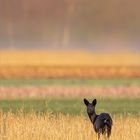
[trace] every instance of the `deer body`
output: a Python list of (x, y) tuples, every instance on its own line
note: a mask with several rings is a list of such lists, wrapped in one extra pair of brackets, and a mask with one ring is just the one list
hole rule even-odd
[(96, 114), (95, 109), (96, 102), (97, 102), (95, 98), (92, 103), (89, 103), (88, 100), (84, 99), (84, 102), (87, 107), (87, 113), (93, 125), (93, 127), (95, 131), (98, 135), (98, 140), (100, 139), (100, 134), (106, 134), (107, 132), (107, 137), (109, 138), (111, 134), (112, 123), (112, 119), (108, 113), (102, 113), (98, 115)]

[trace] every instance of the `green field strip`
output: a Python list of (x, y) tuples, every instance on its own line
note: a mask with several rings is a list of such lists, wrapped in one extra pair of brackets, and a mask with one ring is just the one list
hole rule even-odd
[(96, 86), (101, 85), (105, 86), (112, 85), (116, 86), (121, 85), (140, 85), (140, 79), (0, 79), (0, 86), (16, 86), (33, 85), (37, 86), (44, 85), (64, 85), (77, 86), (81, 85), (90, 86)]

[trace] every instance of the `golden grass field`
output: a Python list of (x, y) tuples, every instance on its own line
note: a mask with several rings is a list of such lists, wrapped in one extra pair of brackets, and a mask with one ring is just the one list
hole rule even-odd
[[(56, 116), (51, 114), (36, 115), (33, 111), (27, 114), (25, 114), (21, 111), (20, 110), (18, 114), (13, 114), (9, 112), (9, 113), (5, 114), (1, 112), (0, 115), (0, 139), (3, 140), (56, 140), (96, 140), (97, 138), (92, 126), (87, 116), (86, 117), (82, 116), (74, 116), (64, 115), (60, 114)], [(139, 140), (140, 136), (139, 126), (140, 122), (140, 117), (136, 117), (128, 116), (124, 118), (122, 117), (113, 117), (113, 125), (112, 134), (110, 140)], [(104, 137), (101, 137), (101, 140), (104, 140)]]
[(84, 51), (50, 51), (26, 50), (27, 51), (15, 50), (0, 50), (0, 77), (3, 78), (28, 78), (26, 77), (37, 78), (43, 77), (50, 78), (55, 78), (59, 77), (63, 78), (67, 77), (71, 77), (71, 78), (75, 77), (79, 78), (84, 77), (140, 77), (140, 55), (138, 54), (127, 53), (123, 53), (117, 54), (118, 53), (111, 54), (99, 53), (95, 53)]
[(84, 50), (78, 51), (57, 51), (37, 50), (0, 50), (0, 66), (87, 66), (91, 65), (96, 66), (140, 66), (140, 54), (138, 53), (130, 53), (132, 52), (124, 53), (96, 53)]

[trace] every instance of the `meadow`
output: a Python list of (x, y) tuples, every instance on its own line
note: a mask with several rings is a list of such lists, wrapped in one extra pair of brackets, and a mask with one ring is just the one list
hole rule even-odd
[[(139, 91), (140, 79), (131, 79), (0, 79), (0, 93), (1, 91), (0, 108), (5, 112), (10, 112), (16, 113), (21, 107), (25, 113), (29, 112), (32, 110), (43, 113), (50, 112), (54, 114), (60, 114), (58, 113), (73, 115), (83, 115), (84, 111), (83, 98), (87, 98), (91, 99), (96, 98), (98, 99), (98, 106), (97, 111), (99, 112), (103, 111), (107, 111), (114, 115), (126, 115), (131, 114), (135, 115), (140, 113), (140, 98)], [(137, 90), (137, 96), (134, 96), (135, 93), (134, 90)], [(127, 90), (123, 90), (126, 86)], [(93, 94), (87, 93), (89, 92), (93, 92)], [(114, 90), (117, 95), (114, 95)], [(7, 96), (2, 96), (3, 93)], [(89, 89), (89, 91), (85, 90)], [(122, 93), (127, 92), (129, 93)]]
[[(42, 113), (46, 113), (48, 112), (54, 114), (58, 114), (60, 113), (66, 115), (85, 115), (85, 107), (83, 102), (83, 98), (77, 99), (78, 98), (73, 99), (69, 98), (55, 98), (57, 99), (52, 98), (49, 98), (45, 99), (16, 99), (10, 100), (6, 99), (0, 100), (0, 108), (3, 112), (7, 113), (8, 112), (17, 113), (21, 108), (24, 113), (28, 113), (32, 111), (33, 111), (38, 114)], [(113, 115), (121, 116), (125, 116), (129, 115), (138, 116), (140, 112), (140, 98), (133, 98), (135, 99), (125, 98), (119, 99), (113, 98), (115, 99), (108, 98), (104, 99), (106, 98), (98, 99), (97, 97), (98, 101), (97, 110), (98, 113), (106, 111), (112, 114)]]
[[(27, 96), (28, 97), (12, 98), (1, 98), (0, 103), (0, 139), (5, 140), (27, 140), (31, 139), (36, 140), (76, 140), (97, 139), (97, 136), (94, 131), (91, 123), (86, 113), (86, 108), (83, 102), (83, 99), (85, 97), (91, 100), (96, 97), (98, 101), (96, 109), (97, 113), (106, 112), (110, 113), (113, 118), (113, 125), (112, 134), (110, 140), (139, 140), (140, 135), (139, 131), (140, 115), (140, 100), (139, 96), (134, 98), (133, 95), (124, 97), (118, 96), (119, 97), (111, 96), (107, 97), (101, 96), (89, 96), (85, 94), (83, 97), (79, 94), (77, 97), (71, 96), (63, 97), (65, 96), (49, 96), (32, 98)], [(109, 94), (117, 88), (121, 86), (122, 87), (134, 87), (133, 92), (140, 84), (140, 80), (135, 78), (131, 79), (69, 79), (0, 79), (0, 90), (2, 95), (3, 89), (9, 89), (6, 91), (9, 95), (13, 92), (16, 92), (15, 88), (20, 90), (16, 93), (20, 95), (22, 90), (23, 95), (30, 92), (35, 93), (37, 89), (32, 88), (28, 91), (25, 87), (29, 86), (39, 88), (37, 92), (41, 92), (41, 88), (46, 86), (51, 87), (53, 91), (55, 86), (61, 86), (60, 93), (63, 89), (62, 87), (69, 88), (81, 87), (89, 88), (93, 88), (98, 86), (104, 90), (108, 87), (112, 87), (113, 89)], [(101, 136), (101, 140), (105, 140), (105, 138)], [(15, 90), (11, 91), (12, 87)], [(75, 94), (75, 92), (72, 93)]]
[[(61, 115), (63, 114), (56, 115), (48, 114), (48, 113), (41, 115), (37, 115), (36, 113), (32, 112), (25, 114), (24, 114), (21, 109), (17, 114), (8, 113), (6, 114), (2, 112), (0, 112), (0, 139), (5, 140), (29, 140), (31, 139), (38, 140), (80, 140), (93, 139), (97, 139), (97, 137), (89, 120), (83, 116), (79, 116)], [(120, 116), (121, 117), (113, 117), (113, 126), (112, 135), (110, 139), (111, 140), (139, 140), (140, 135), (139, 130), (140, 117), (136, 117), (128, 116), (124, 118)], [(105, 138), (103, 137), (100, 139), (102, 140)]]
[[(126, 51), (125, 46), (137, 46), (137, 39), (139, 32), (139, 3), (128, 1), (126, 5), (124, 1), (93, 1), (89, 0), (75, 1), (66, 0), (56, 1), (36, 1), (20, 0), (22, 1), (15, 0), (14, 2), (10, 1), (3, 1), (1, 5), (1, 20), (0, 25), (2, 29), (0, 33), (1, 47), (5, 48), (8, 47), (8, 50), (0, 49), (0, 140), (96, 140), (96, 135), (86, 113), (85, 106), (83, 102), (83, 98), (87, 98), (91, 100), (97, 97), (97, 113), (104, 112), (109, 112), (113, 118), (113, 130), (110, 140), (140, 140), (140, 129), (139, 131), (140, 118), (140, 56), (136, 49), (133, 54), (130, 49)], [(103, 51), (101, 46), (105, 46), (104, 50), (110, 50), (109, 47), (113, 48), (114, 53), (98, 53), (98, 51)], [(115, 53), (115, 47), (125, 52), (119, 53)], [(12, 50), (17, 47), (18, 48), (26, 47), (26, 50)], [(93, 52), (91, 46), (96, 46), (97, 53)], [(58, 49), (56, 51), (52, 50), (48, 46)], [(36, 50), (28, 49), (29, 47), (36, 48)], [(48, 48), (48, 50), (43, 50), (43, 48)], [(81, 50), (77, 50), (80, 46)], [(43, 47), (41, 51), (41, 46)]]
[(64, 51), (34, 50), (21, 50), (0, 50), (0, 78), (15, 78), (13, 79), (20, 78), (92, 78), (109, 78), (107, 77), (114, 78), (136, 78), (140, 77), (140, 72), (139, 74), (140, 66), (140, 55), (137, 53), (112, 53), (114, 54), (108, 53), (97, 53), (86, 51)]
[(13, 86), (29, 86), (34, 85), (32, 86), (47, 85), (51, 86), (54, 85), (73, 86), (118, 86), (123, 85), (121, 86), (132, 85), (140, 85), (140, 78), (116, 78), (118, 79), (112, 78), (80, 78), (79, 79), (73, 78), (55, 78), (50, 79), (44, 78), (39, 78), (35, 79), (31, 78), (22, 78), (7, 79), (1, 78), (0, 81), (0, 86), (8, 86), (6, 87)]

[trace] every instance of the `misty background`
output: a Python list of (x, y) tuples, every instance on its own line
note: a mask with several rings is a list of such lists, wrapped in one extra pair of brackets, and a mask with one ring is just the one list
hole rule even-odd
[(19, 48), (21, 49), (34, 48), (39, 49), (43, 48), (48, 49), (57, 49), (61, 50), (74, 49), (84, 49), (96, 51), (131, 51), (135, 52), (140, 51), (140, 7), (139, 9), (140, 1), (138, 0), (98, 0), (35, 0), (0, 0), (0, 48), (13, 49)]

